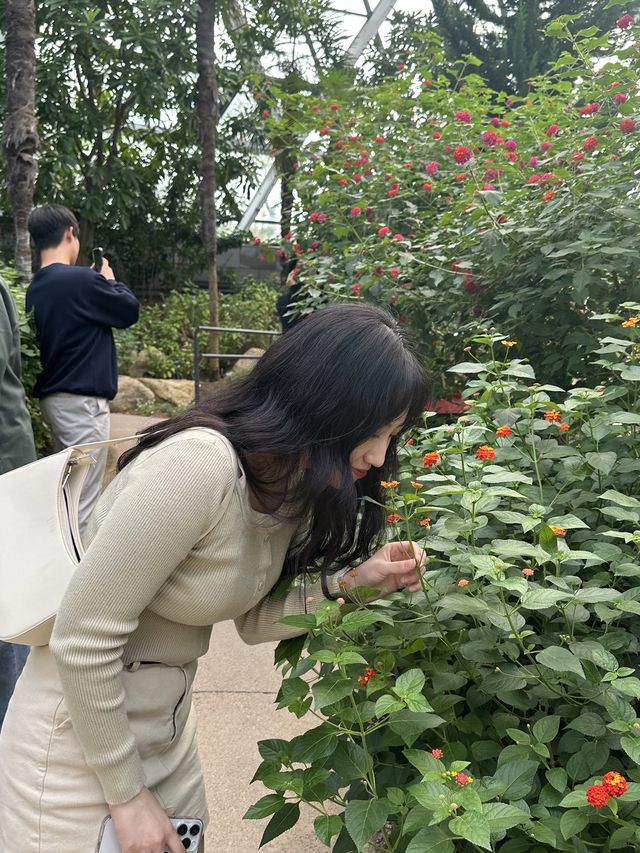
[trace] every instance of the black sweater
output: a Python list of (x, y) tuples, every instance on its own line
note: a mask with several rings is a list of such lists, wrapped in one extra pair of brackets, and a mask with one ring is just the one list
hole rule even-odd
[(113, 399), (117, 391), (117, 363), (112, 328), (126, 328), (138, 321), (139, 303), (134, 294), (122, 283), (110, 280), (90, 268), (54, 263), (43, 268), (37, 272), (27, 290), (26, 301), (27, 312), (33, 309), (35, 325), (39, 341), (42, 370), (33, 393), (39, 398), (52, 393), (62, 392)]

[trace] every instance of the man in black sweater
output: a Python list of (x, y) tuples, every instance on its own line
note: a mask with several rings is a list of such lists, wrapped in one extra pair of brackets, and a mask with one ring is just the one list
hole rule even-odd
[[(106, 258), (100, 271), (75, 265), (79, 252), (79, 226), (75, 217), (66, 207), (51, 204), (34, 209), (28, 223), (31, 238), (41, 257), (41, 266), (27, 290), (26, 305), (28, 311), (32, 310), (40, 346), (41, 372), (33, 393), (39, 398), (43, 415), (54, 436), (56, 450), (72, 445), (109, 439), (109, 402), (117, 393), (117, 363), (112, 328), (127, 328), (138, 320), (139, 304), (134, 294), (123, 283), (117, 282)], [(107, 454), (103, 450), (95, 454), (98, 461), (89, 471), (81, 497), (79, 512), (80, 526), (84, 527), (99, 495)]]

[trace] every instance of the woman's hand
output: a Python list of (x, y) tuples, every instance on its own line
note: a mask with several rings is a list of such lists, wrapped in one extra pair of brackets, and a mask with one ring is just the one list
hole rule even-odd
[(123, 853), (184, 853), (184, 848), (167, 815), (154, 796), (147, 788), (143, 788), (137, 796), (125, 803), (110, 806), (114, 828)]
[(410, 592), (418, 592), (421, 588), (420, 574), (424, 571), (425, 554), (423, 550), (414, 543), (406, 542), (390, 542), (385, 545), (366, 561), (344, 576), (343, 581), (348, 586), (376, 587), (384, 589), (387, 594), (406, 587)]

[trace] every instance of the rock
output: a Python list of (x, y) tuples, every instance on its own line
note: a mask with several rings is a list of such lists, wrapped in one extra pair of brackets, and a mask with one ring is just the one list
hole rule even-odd
[[(242, 358), (237, 360), (232, 370), (227, 373), (227, 376), (235, 379), (247, 375), (254, 367), (256, 363), (256, 359), (250, 358)], [(243, 354), (246, 356), (260, 356), (264, 355), (265, 350), (257, 347), (251, 347)]]
[(146, 387), (140, 380), (127, 376), (118, 376), (118, 392), (116, 398), (110, 402), (110, 411), (117, 413), (134, 413), (139, 405), (146, 403), (155, 402), (155, 397), (153, 391)]
[(194, 401), (194, 384), (192, 380), (174, 379), (155, 379), (144, 377), (139, 380), (147, 389), (151, 391), (156, 398), (182, 408), (189, 406)]
[(148, 356), (147, 351), (143, 350), (138, 352), (129, 371), (129, 375), (132, 377), (137, 378), (144, 376), (148, 365)]

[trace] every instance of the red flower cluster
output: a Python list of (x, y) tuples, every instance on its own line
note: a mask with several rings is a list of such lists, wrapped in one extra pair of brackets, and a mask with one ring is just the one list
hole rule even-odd
[(442, 750), (438, 748), (436, 748), (431, 750), (431, 754), (433, 758), (437, 760), (441, 760), (444, 756), (444, 754)]
[(619, 126), (620, 131), (624, 133), (630, 133), (635, 131), (636, 127), (636, 121), (631, 118), (626, 118), (621, 120)]
[(459, 146), (455, 148), (453, 156), (455, 161), (459, 164), (463, 164), (469, 161), (472, 157), (472, 152), (468, 146)]
[(590, 787), (589, 787), (586, 793), (586, 798), (588, 803), (598, 810), (605, 806), (609, 799), (609, 795), (605, 788), (601, 785), (595, 785)]
[(497, 438), (505, 438), (513, 435), (513, 430), (508, 426), (502, 426), (497, 429), (495, 434)]
[(471, 114), (467, 111), (457, 111), (454, 116), (455, 120), (462, 123), (471, 124)]
[(358, 683), (362, 688), (366, 687), (371, 678), (375, 677), (377, 674), (376, 670), (370, 667), (366, 667), (363, 672), (363, 673), (358, 679)]
[(433, 188), (433, 184), (429, 182), (425, 182), (421, 185), (423, 190), (428, 192), (432, 190)]
[(619, 105), (626, 102), (628, 98), (627, 94), (621, 93), (617, 93), (613, 96), (612, 100), (615, 105)]
[(483, 144), (489, 147), (494, 147), (498, 143), (499, 137), (495, 131), (487, 130), (481, 136), (481, 140)]
[(590, 152), (594, 151), (598, 145), (598, 139), (594, 136), (589, 136), (583, 143), (582, 147), (585, 151)]
[(617, 24), (619, 28), (623, 30), (628, 28), (635, 21), (632, 15), (628, 13), (624, 13), (617, 21)]
[(360, 207), (355, 206), (350, 209), (350, 213), (349, 215), (354, 218), (360, 217), (362, 210)]
[(359, 296), (361, 291), (361, 286), (359, 283), (355, 283), (352, 287), (352, 291), (355, 296)]
[(401, 520), (401, 515), (397, 513), (392, 513), (388, 515), (386, 519), (388, 523), (394, 524)]
[(616, 771), (608, 771), (603, 777), (602, 784), (609, 794), (611, 796), (617, 797), (623, 795), (627, 789), (627, 782), (626, 778)]
[(438, 464), (441, 458), (439, 452), (427, 452), (423, 457), (423, 465), (426, 467), (431, 468)]
[(455, 775), (455, 780), (456, 784), (461, 787), (464, 787), (473, 782), (473, 778), (462, 772)]
[(510, 151), (516, 151), (518, 146), (516, 140), (512, 139), (507, 139), (504, 144), (505, 150)]
[(438, 161), (430, 161), (425, 167), (425, 171), (428, 175), (432, 177), (437, 174), (439, 169), (439, 165), (440, 165)]
[(588, 803), (598, 810), (607, 804), (610, 797), (618, 797), (623, 795), (627, 789), (627, 782), (626, 778), (616, 771), (609, 771), (603, 775), (602, 784), (589, 787), (586, 793), (586, 798)]
[(379, 228), (377, 233), (379, 237), (383, 237), (387, 236), (391, 233), (391, 229), (387, 226), (383, 226)]
[(476, 450), (475, 456), (478, 460), (485, 461), (493, 461), (496, 457), (496, 452), (491, 446), (487, 445), (482, 445)]
[(553, 123), (548, 126), (548, 127), (545, 132), (547, 137), (551, 137), (557, 134), (559, 129), (558, 125), (554, 123)]

